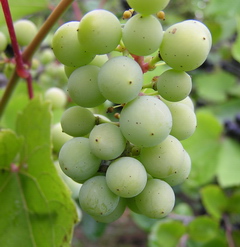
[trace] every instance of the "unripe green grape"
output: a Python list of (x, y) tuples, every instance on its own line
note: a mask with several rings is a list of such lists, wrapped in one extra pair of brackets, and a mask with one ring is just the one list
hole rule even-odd
[(173, 190), (170, 186), (169, 184), (162, 180), (158, 179), (149, 179), (146, 186), (144, 189), (140, 194), (136, 196), (135, 201), (136, 199), (136, 204), (142, 214), (150, 218), (154, 218), (159, 219), (164, 217), (168, 215), (172, 210), (174, 206), (175, 202), (175, 196)]
[(182, 184), (188, 177), (190, 173), (191, 169), (191, 159), (188, 153), (185, 150), (184, 155), (184, 159), (182, 164), (181, 165), (179, 171), (174, 174), (168, 177), (162, 179), (165, 181), (171, 186), (174, 186)]
[(127, 140), (137, 146), (148, 147), (157, 145), (165, 139), (169, 134), (171, 130), (172, 124), (172, 117), (170, 112), (168, 108), (162, 101), (155, 97), (149, 96), (138, 96), (137, 98), (131, 101), (124, 106), (121, 112), (120, 117), (120, 128), (123, 134)]
[(106, 174), (106, 181), (108, 186), (112, 192), (121, 197), (128, 198), (133, 197), (137, 195), (142, 192), (142, 191), (146, 185), (147, 181), (147, 174), (145, 169), (141, 162), (140, 163), (137, 159), (130, 157), (121, 157), (111, 162), (111, 163), (108, 168)]
[(65, 92), (61, 89), (56, 87), (51, 87), (46, 91), (44, 95), (46, 100), (50, 101), (51, 105), (53, 109), (62, 108), (66, 105), (67, 101), (67, 97)]
[(95, 118), (92, 112), (89, 110), (85, 108), (78, 106), (74, 106), (69, 108), (65, 111), (64, 112), (61, 118), (61, 124), (63, 132), (64, 132), (74, 137), (78, 137), (87, 135), (92, 130), (95, 125)]
[(126, 103), (133, 99), (137, 97), (142, 88), (143, 80), (143, 74), (139, 64), (132, 59), (128, 57), (122, 56), (112, 58), (105, 63), (101, 68), (98, 77), (98, 83), (99, 89), (103, 96), (107, 99), (115, 103)]
[(8, 42), (7, 38), (3, 32), (0, 32), (0, 52), (4, 51), (6, 48), (8, 44)]
[(64, 65), (64, 71), (67, 77), (68, 78), (69, 78), (73, 71), (74, 71), (78, 68), (80, 67), (72, 67)]
[(52, 140), (53, 150), (58, 153), (65, 142), (66, 142), (71, 139), (73, 137), (67, 134), (62, 131), (62, 128), (60, 123), (56, 123), (58, 124), (54, 124), (51, 129), (51, 134)]
[(93, 154), (100, 158), (104, 160), (111, 160), (116, 158), (120, 155), (121, 155), (125, 148), (126, 144), (126, 140), (123, 136), (119, 127), (111, 123), (102, 123), (104, 124), (97, 125), (94, 127), (90, 133), (89, 138), (90, 147), (92, 151)]
[(53, 53), (52, 49), (48, 48), (40, 52), (39, 56), (39, 60), (40, 60), (42, 64), (46, 65), (54, 61), (55, 57)]
[(21, 46), (26, 46), (30, 44), (30, 43), (33, 39), (37, 33), (38, 31), (37, 27), (32, 21), (28, 20), (21, 19), (23, 20), (19, 20), (15, 22), (14, 23), (14, 27), (18, 43)]
[(96, 174), (101, 164), (101, 160), (91, 153), (88, 139), (83, 137), (75, 137), (66, 142), (62, 147), (59, 153), (59, 163), (62, 170), (66, 175), (70, 177), (77, 182), (82, 183)]
[(172, 69), (171, 69), (164, 72), (158, 77), (157, 84), (157, 89), (160, 95), (161, 96), (165, 99), (169, 101), (179, 101), (184, 99), (188, 96), (191, 91), (192, 87), (192, 82), (191, 78), (187, 73), (183, 71), (179, 71)]
[(102, 67), (108, 60), (109, 59), (107, 55), (105, 54), (101, 54), (103, 55), (96, 55), (94, 59), (88, 64), (93, 65), (100, 67)]
[(183, 140), (188, 138), (194, 133), (197, 126), (197, 121), (196, 116), (193, 110), (188, 106), (182, 103), (176, 102), (173, 103), (168, 105), (169, 110), (171, 111), (173, 124), (172, 127), (170, 134), (180, 140)]
[(128, 3), (130, 7), (134, 9), (136, 11), (142, 14), (146, 15), (155, 14), (159, 11), (164, 9), (168, 4), (170, 0), (147, 0), (149, 1), (143, 0), (127, 0)]
[(130, 210), (134, 212), (134, 213), (141, 214), (141, 212), (137, 206), (136, 203), (136, 197), (131, 197), (133, 198), (126, 198), (127, 206)]
[(183, 21), (184, 22), (177, 23), (169, 27), (164, 33), (162, 42), (160, 46), (160, 54), (162, 58), (168, 65), (174, 69), (184, 71), (190, 71), (195, 69), (199, 67), (206, 60), (210, 50), (212, 42), (211, 35), (209, 31), (206, 26), (198, 21), (193, 20)]
[(120, 197), (119, 202), (117, 206), (113, 211), (113, 212), (108, 215), (104, 216), (92, 216), (97, 222), (108, 223), (114, 222), (115, 221), (121, 217), (124, 212), (126, 208), (126, 200), (125, 198), (121, 198)]
[(82, 186), (79, 193), (79, 200), (81, 208), (82, 209), (87, 213), (93, 216), (106, 216), (111, 214), (116, 208), (119, 202), (119, 197), (110, 190), (107, 185), (105, 176), (94, 176), (86, 181)]
[(174, 137), (170, 135), (165, 139), (165, 140), (156, 146), (152, 147), (146, 147), (141, 149), (140, 158), (140, 160), (146, 169), (147, 172), (155, 178), (157, 178), (161, 179), (167, 177), (176, 173), (181, 169), (181, 165), (183, 162), (185, 154), (184, 153), (184, 149), (180, 141), (179, 141)]
[(143, 56), (149, 55), (153, 53), (158, 50), (162, 40), (163, 36), (163, 32), (162, 27), (158, 19), (152, 15), (144, 16), (140, 15), (142, 14), (137, 14), (127, 21), (123, 29), (122, 39), (125, 46), (128, 51), (134, 55)]
[(80, 44), (84, 47), (90, 52), (97, 54), (105, 54), (110, 52), (116, 48), (120, 41), (122, 34), (121, 24), (116, 16), (110, 12), (102, 9), (100, 9), (91, 11), (84, 15), (79, 24), (78, 32), (78, 36)]
[(106, 99), (104, 97), (101, 93), (98, 86), (98, 76), (100, 69), (99, 67), (92, 65), (88, 65), (80, 67), (79, 68), (73, 71), (69, 78), (68, 83), (68, 91), (71, 98), (75, 103), (83, 107), (87, 107), (89, 108), (97, 106), (105, 102)]
[(87, 64), (91, 62), (95, 56), (94, 52), (88, 51), (81, 45), (80, 44), (78, 40), (78, 34), (77, 29), (78, 31), (79, 22), (77, 21), (70, 21), (60, 26), (56, 31), (53, 36), (52, 41), (52, 49), (54, 54), (59, 61), (63, 64), (67, 66), (74, 67), (79, 67)]

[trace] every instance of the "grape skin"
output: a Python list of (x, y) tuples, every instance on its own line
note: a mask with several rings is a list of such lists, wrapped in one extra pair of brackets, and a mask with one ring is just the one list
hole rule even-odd
[(136, 11), (142, 14), (147, 15), (151, 14), (155, 14), (159, 11), (164, 9), (168, 4), (170, 0), (147, 0), (149, 1), (143, 0), (127, 0), (128, 3), (130, 7), (134, 9)]
[(100, 166), (101, 160), (91, 153), (88, 139), (83, 137), (75, 137), (66, 142), (62, 147), (59, 153), (59, 163), (62, 170), (66, 175), (70, 177), (75, 181), (81, 183), (85, 181), (95, 175), (98, 170)]
[(53, 36), (52, 40), (52, 44), (51, 44), (53, 52), (56, 58), (63, 64), (70, 67), (79, 67), (87, 64), (91, 62), (95, 56), (96, 55), (95, 53), (86, 51), (85, 47), (81, 46), (78, 40), (77, 30), (79, 25), (79, 21), (70, 21), (60, 26), (56, 31)]
[(84, 15), (79, 24), (78, 33), (78, 37), (80, 44), (84, 47), (90, 52), (97, 54), (105, 54), (110, 52), (116, 48), (119, 43), (122, 36), (122, 32), (121, 25), (118, 19), (115, 15), (108, 11), (101, 9), (91, 11)]
[(140, 160), (143, 164), (149, 174), (156, 178), (162, 179), (178, 172), (183, 162), (184, 158), (184, 149), (180, 141), (174, 137), (170, 135), (165, 139), (165, 140), (156, 146), (152, 147), (144, 148), (141, 149), (140, 158)]
[(194, 21), (190, 20), (177, 23), (169, 27), (164, 33), (162, 42), (160, 46), (160, 54), (165, 63), (174, 69), (182, 71), (190, 71), (195, 69), (202, 65), (206, 59), (209, 53), (211, 46), (212, 39), (207, 28), (203, 28), (203, 23), (201, 26), (198, 21)]
[(171, 69), (164, 72), (158, 77), (157, 84), (157, 89), (160, 95), (165, 99), (169, 101), (174, 101), (174, 102), (183, 100), (184, 99), (190, 94), (192, 87), (192, 82), (191, 78), (187, 73), (183, 71), (179, 71), (172, 69)]
[(128, 57), (122, 56), (117, 56), (119, 57), (114, 57), (107, 61), (101, 68), (98, 77), (98, 83), (99, 89), (103, 96), (107, 99), (115, 103), (120, 103), (118, 104), (126, 103), (134, 99), (138, 95), (142, 88), (143, 80), (143, 76), (142, 71), (140, 67), (137, 62), (132, 59)]
[(123, 29), (123, 34), (122, 39), (125, 46), (128, 51), (133, 54), (140, 56), (144, 56), (149, 55), (157, 51), (159, 47), (163, 37), (163, 32), (162, 27), (158, 19), (152, 15), (144, 16), (140, 15), (142, 14), (137, 14), (127, 21)]
[(109, 189), (107, 185), (105, 176), (96, 176), (91, 178), (84, 183), (83, 184), (79, 192), (79, 200), (81, 208), (90, 215), (99, 217), (100, 216), (106, 216), (111, 214), (116, 208), (119, 202), (120, 198)]
[(107, 184), (111, 191), (117, 195), (122, 197), (127, 198), (133, 197), (140, 193), (144, 188), (146, 184), (147, 180), (147, 174), (145, 169), (143, 165), (137, 159), (130, 157), (120, 157), (112, 162), (109, 167), (106, 173), (106, 178)]
[(0, 32), (0, 52), (4, 51), (7, 47), (8, 42), (6, 37), (4, 33)]
[(174, 206), (175, 202), (175, 196), (173, 190), (170, 186), (169, 184), (162, 180), (158, 179), (149, 179), (146, 186), (142, 192), (140, 194), (135, 197), (136, 204), (139, 209), (141, 213), (150, 218), (154, 218), (159, 219), (164, 217), (168, 215), (172, 210)]
[(137, 98), (131, 101), (124, 106), (121, 112), (120, 119), (120, 128), (123, 134), (128, 141), (138, 146), (147, 147), (154, 146), (158, 144), (164, 140), (169, 134), (171, 130), (172, 124), (172, 117), (170, 112), (168, 108), (162, 101), (155, 97), (149, 96), (138, 96)]
[(87, 134), (92, 130), (95, 125), (95, 118), (92, 112), (89, 110), (85, 108), (78, 106), (75, 106), (68, 108), (63, 114), (61, 118), (61, 124), (63, 132), (67, 134), (72, 136), (77, 137), (83, 136)]
[(101, 93), (98, 86), (98, 76), (100, 69), (98, 66), (92, 65), (88, 65), (80, 67), (73, 71), (68, 80), (68, 86), (67, 84), (69, 94), (71, 98), (74, 102), (80, 106), (85, 107), (92, 108), (90, 107), (95, 107), (105, 102), (105, 98)]
[(120, 130), (120, 128), (115, 125), (111, 123), (105, 123), (96, 126), (93, 128), (89, 136), (89, 139), (90, 147), (94, 155), (104, 160), (111, 160), (116, 158), (124, 151), (126, 144), (126, 140), (123, 136)]
[(168, 177), (162, 179), (165, 181), (171, 186), (174, 186), (182, 184), (188, 177), (190, 173), (191, 167), (191, 160), (189, 155), (185, 150), (184, 155), (184, 159), (180, 167), (178, 172)]

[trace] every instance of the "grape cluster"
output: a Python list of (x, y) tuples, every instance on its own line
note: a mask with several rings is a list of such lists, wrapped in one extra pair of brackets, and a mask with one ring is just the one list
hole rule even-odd
[[(64, 64), (66, 73), (68, 77), (68, 94), (76, 105), (69, 108), (63, 113), (61, 120), (62, 131), (74, 137), (64, 144), (59, 153), (59, 163), (64, 173), (82, 185), (79, 194), (79, 200), (81, 208), (99, 222), (111, 222), (119, 218), (127, 207), (133, 211), (152, 218), (161, 218), (167, 215), (172, 211), (175, 201), (175, 195), (172, 187), (181, 184), (188, 177), (191, 167), (191, 160), (189, 155), (183, 147), (181, 141), (188, 138), (194, 133), (197, 123), (192, 100), (189, 96), (192, 86), (191, 77), (186, 72), (198, 68), (206, 59), (211, 47), (211, 34), (205, 25), (195, 20), (188, 20), (172, 25), (164, 32), (160, 21), (155, 14), (156, 10), (162, 11), (168, 4), (169, 0), (154, 1), (136, 0), (128, 0), (131, 9), (127, 16), (131, 16), (133, 9), (137, 12), (122, 25), (115, 15), (108, 11), (101, 9), (91, 11), (84, 15), (81, 20), (68, 22), (59, 27), (53, 36), (52, 49), (57, 59)], [(119, 106), (121, 110), (117, 115), (115, 121), (104, 116), (94, 114), (94, 109), (111, 101), (114, 109)], [(148, 86), (144, 81), (144, 74), (155, 69), (159, 61), (164, 61), (169, 67), (161, 74), (156, 74)], [(119, 55), (111, 56), (112, 51), (118, 51)]]

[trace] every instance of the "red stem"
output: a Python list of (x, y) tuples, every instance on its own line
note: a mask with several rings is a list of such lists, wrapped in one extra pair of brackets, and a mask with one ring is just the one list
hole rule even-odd
[(132, 54), (131, 55), (134, 59), (140, 66), (142, 70), (143, 73), (146, 73), (149, 69), (149, 64), (144, 62), (144, 58), (143, 56), (139, 56)]
[(25, 66), (18, 44), (14, 28), (11, 13), (8, 2), (8, 0), (1, 0), (2, 7), (7, 25), (12, 46), (16, 63), (17, 72), (18, 76), (26, 80), (27, 84), (29, 97), (30, 99), (33, 98), (32, 79), (31, 75), (27, 69), (26, 70)]
[(76, 2), (75, 0), (72, 4), (72, 10), (73, 8), (74, 15), (76, 19), (76, 20), (80, 21), (82, 17), (82, 13), (79, 7), (78, 6), (77, 0)]

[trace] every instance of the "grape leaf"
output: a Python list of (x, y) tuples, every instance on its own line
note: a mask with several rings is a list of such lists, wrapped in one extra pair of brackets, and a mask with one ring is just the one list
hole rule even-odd
[(15, 158), (21, 147), (22, 141), (22, 139), (18, 137), (17, 136), (12, 130), (8, 129), (3, 129), (1, 130), (0, 131), (0, 169), (6, 167), (10, 166), (9, 165), (13, 160)]
[(194, 134), (189, 138), (181, 142), (184, 147), (189, 154), (191, 158), (192, 162), (192, 166), (190, 175), (188, 179), (184, 182), (191, 187), (197, 187), (207, 183), (212, 180), (216, 173), (218, 162), (218, 156), (221, 145), (220, 139), (222, 131), (222, 126), (220, 122), (216, 118), (213, 114), (205, 110), (200, 110), (196, 113), (197, 115), (197, 128)]
[(19, 242), (26, 247), (44, 247), (48, 246), (55, 247), (70, 246), (70, 242), (72, 237), (72, 229), (77, 220), (76, 208), (72, 200), (68, 189), (58, 175), (51, 158), (50, 133), (51, 115), (48, 103), (43, 103), (40, 99), (36, 98), (29, 103), (17, 120), (17, 133), (24, 138), (24, 142), (19, 161), (19, 170), (12, 171), (11, 169), (0, 172), (0, 199), (1, 203), (0, 218), (0, 242), (2, 246), (19, 246)]
[(208, 213), (217, 219), (220, 220), (227, 207), (228, 203), (228, 200), (224, 193), (220, 187), (216, 185), (209, 185), (201, 189), (200, 193), (202, 198), (203, 204)]
[(227, 138), (223, 140), (221, 151), (219, 155), (219, 162), (217, 171), (217, 175), (218, 181), (222, 188), (225, 188), (235, 186), (239, 186), (240, 184), (240, 144), (235, 141), (229, 138)]
[(167, 247), (173, 247), (177, 246), (180, 239), (185, 233), (186, 232), (186, 228), (183, 224), (182, 222), (178, 221), (171, 220), (167, 220), (165, 221), (159, 221), (155, 224), (151, 233), (149, 236), (149, 247), (165, 247), (167, 242)]

